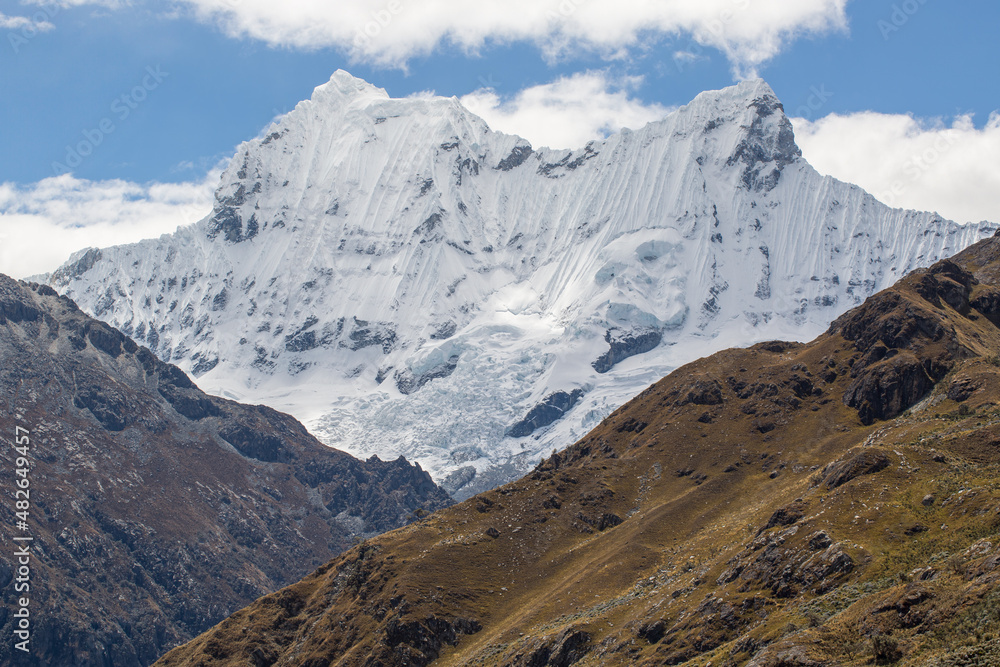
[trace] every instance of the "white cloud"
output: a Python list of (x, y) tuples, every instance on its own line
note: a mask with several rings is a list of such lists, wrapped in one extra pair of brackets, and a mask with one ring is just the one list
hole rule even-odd
[(8, 16), (0, 11), (0, 29), (24, 31), (30, 34), (34, 32), (44, 32), (52, 30), (55, 26), (46, 19), (50, 17), (46, 14), (32, 18), (21, 16)]
[(175, 184), (150, 183), (141, 185), (120, 180), (87, 181), (68, 175), (49, 178), (27, 186), (19, 186), (9, 183), (0, 183), (0, 272), (19, 278), (52, 271), (66, 261), (71, 253), (88, 246), (103, 247), (153, 238), (199, 220), (211, 211), (214, 189), (218, 183), (220, 171), (215, 169), (203, 181)]
[[(608, 57), (622, 57), (622, 49), (638, 45), (645, 39), (666, 36), (690, 36), (698, 45), (720, 49), (730, 60), (739, 75), (750, 74), (798, 36), (846, 29), (845, 0), (539, 0), (337, 0), (285, 0), (180, 0), (199, 20), (219, 26), (228, 36), (256, 38), (272, 45), (302, 48), (336, 47), (348, 51), (358, 60), (392, 66), (404, 66), (409, 59), (429, 53), (446, 42), (473, 53), (491, 42), (527, 41), (537, 45), (553, 58), (577, 48), (595, 50)], [(115, 0), (34, 0), (60, 4), (94, 3), (113, 7)]]
[(847, 115), (833, 114), (814, 121), (793, 119), (796, 137), (805, 157), (818, 171), (861, 186), (889, 205), (911, 209), (935, 211), (946, 217), (960, 222), (988, 220), (1000, 223), (1000, 202), (995, 194), (1000, 190), (1000, 113), (993, 113), (983, 129), (976, 128), (970, 115), (957, 117), (949, 125), (942, 121), (922, 122), (910, 116), (864, 112)]
[[(34, 5), (50, 8), (55, 8), (56, 11), (73, 7), (93, 5), (108, 8), (115, 9), (125, 7), (130, 4), (130, 0), (21, 0), (23, 4)], [(237, 2), (240, 0), (233, 0)]]
[(485, 119), (492, 129), (525, 137), (536, 147), (579, 148), (591, 140), (601, 138), (624, 127), (637, 128), (664, 117), (670, 110), (658, 104), (649, 105), (629, 96), (628, 89), (637, 83), (637, 79), (629, 79), (616, 83), (609, 79), (609, 75), (599, 72), (587, 72), (561, 78), (554, 82), (523, 89), (513, 99), (503, 100), (491, 89), (481, 89), (462, 97), (461, 102), (474, 113)]

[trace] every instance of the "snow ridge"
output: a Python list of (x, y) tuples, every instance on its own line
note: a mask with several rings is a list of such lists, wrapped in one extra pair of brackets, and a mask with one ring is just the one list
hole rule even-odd
[(807, 339), (822, 331), (835, 317), (914, 269), (951, 255), (997, 229), (993, 224), (959, 225), (934, 214), (890, 209), (859, 188), (818, 174), (802, 158), (781, 105), (768, 85), (758, 79), (704, 94), (661, 121), (571, 150), (534, 149), (522, 138), (495, 132), (453, 98), (391, 99), (384, 91), (340, 71), (257, 139), (242, 144), (222, 179), (210, 217), (154, 241), (78, 253), (52, 277), (52, 284), (86, 309), (196, 376), (205, 391), (290, 411), (326, 442), (361, 457), (415, 459), (460, 499), (521, 475), (543, 456), (576, 440), (624, 402), (680, 364), (716, 350), (777, 337)]

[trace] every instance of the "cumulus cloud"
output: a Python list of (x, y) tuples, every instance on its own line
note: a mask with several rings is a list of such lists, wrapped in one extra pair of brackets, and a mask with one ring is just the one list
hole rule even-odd
[[(358, 60), (389, 66), (404, 66), (409, 59), (427, 54), (446, 42), (473, 53), (490, 43), (533, 42), (553, 58), (579, 47), (612, 56), (651, 37), (684, 35), (702, 46), (720, 49), (730, 60), (739, 75), (748, 74), (781, 51), (785, 44), (803, 35), (846, 29), (845, 0), (648, 0), (483, 0), (472, 3), (461, 0), (293, 0), (179, 0), (198, 20), (216, 25), (232, 37), (250, 37), (273, 45), (298, 48), (336, 47), (349, 52)], [(113, 0), (35, 0), (73, 4), (114, 4)]]
[(946, 217), (960, 222), (989, 220), (1000, 223), (1000, 207), (996, 195), (1000, 188), (1000, 113), (994, 112), (983, 128), (975, 127), (972, 116), (960, 116), (947, 123), (941, 120), (926, 123), (911, 116), (865, 112), (846, 115), (833, 114), (814, 121), (793, 119), (796, 137), (806, 159), (820, 172), (861, 186), (889, 205), (911, 209), (935, 211)]
[(624, 127), (637, 128), (665, 116), (670, 109), (657, 104), (648, 104), (629, 96), (629, 92), (640, 80), (632, 78), (615, 83), (603, 72), (587, 72), (561, 78), (554, 82), (524, 89), (511, 99), (504, 100), (492, 89), (484, 88), (462, 97), (461, 102), (470, 110), (486, 120), (493, 129), (525, 137), (536, 147), (579, 148), (592, 139), (599, 139)]
[(156, 237), (201, 219), (211, 211), (214, 191), (221, 172), (216, 169), (200, 182), (172, 184), (155, 183), (139, 184), (119, 180), (89, 181), (66, 175), (49, 178), (27, 186), (0, 183), (0, 272), (19, 278), (52, 271), (65, 262), (71, 253), (88, 246), (104, 247)]

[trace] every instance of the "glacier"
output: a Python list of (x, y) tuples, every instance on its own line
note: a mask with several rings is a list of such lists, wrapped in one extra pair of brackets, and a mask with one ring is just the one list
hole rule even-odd
[(802, 157), (790, 123), (772, 89), (761, 79), (706, 93), (657, 122), (570, 150), (537, 149), (521, 138), (494, 131), (452, 97), (392, 98), (383, 90), (341, 71), (255, 139), (241, 145), (222, 177), (209, 217), (156, 240), (78, 252), (49, 278), (53, 288), (196, 377), (202, 390), (244, 402), (262, 403), (294, 415), (324, 442), (359, 456), (415, 460), (459, 500), (520, 476), (550, 452), (573, 442), (644, 388), (684, 363), (727, 347), (774, 339), (811, 339), (840, 314), (919, 267), (953, 254), (998, 229), (994, 223), (958, 224), (933, 214), (889, 208), (858, 187), (819, 174)]

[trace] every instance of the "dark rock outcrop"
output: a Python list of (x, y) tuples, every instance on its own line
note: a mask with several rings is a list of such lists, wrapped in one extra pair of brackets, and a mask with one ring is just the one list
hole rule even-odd
[(794, 503), (778, 509), (774, 512), (761, 532), (770, 528), (788, 526), (796, 523), (805, 516), (805, 506), (800, 503)]
[(82, 275), (91, 269), (102, 257), (102, 253), (100, 249), (96, 248), (88, 248), (76, 261), (61, 268), (55, 271), (51, 278), (52, 284), (59, 285), (64, 285), (69, 283), (73, 279)]
[(544, 638), (536, 643), (531, 649), (514, 657), (509, 664), (519, 667), (570, 667), (586, 655), (591, 641), (591, 635), (583, 630), (568, 629), (551, 638)]
[(990, 286), (982, 286), (976, 290), (975, 296), (970, 301), (970, 306), (988, 319), (996, 326), (1000, 326), (1000, 289)]
[(946, 370), (932, 367), (929, 369), (910, 353), (896, 354), (878, 363), (868, 365), (849, 387), (844, 395), (845, 404), (858, 410), (859, 417), (864, 424), (895, 417), (915, 403), (929, 391), (944, 374)]
[(429, 337), (433, 340), (445, 340), (452, 337), (457, 332), (457, 323), (450, 321), (439, 326)]
[(474, 634), (482, 629), (477, 621), (460, 618), (447, 620), (431, 616), (425, 619), (402, 622), (396, 619), (391, 619), (384, 630), (386, 644), (392, 653), (406, 655), (405, 664), (421, 667), (429, 664), (439, 656), (442, 649), (447, 645), (456, 645), (461, 636)]
[(824, 592), (832, 589), (858, 565), (842, 543), (831, 543), (824, 547), (818, 547), (827, 540), (818, 539), (813, 534), (804, 545), (797, 526), (791, 526), (777, 532), (771, 531), (759, 536), (741, 553), (729, 562), (729, 566), (717, 580), (720, 585), (735, 582), (741, 583), (740, 590), (746, 591), (756, 587), (769, 588), (775, 597), (782, 598), (794, 597), (804, 589), (810, 588), (817, 592)]
[(967, 400), (977, 391), (982, 389), (982, 382), (974, 380), (970, 378), (957, 378), (950, 386), (947, 393), (947, 397), (951, 400), (958, 402), (963, 402)]
[(521, 165), (533, 154), (533, 150), (530, 145), (518, 145), (513, 148), (510, 154), (499, 162), (496, 168), (502, 171), (509, 171)]
[[(722, 387), (717, 381), (708, 379), (699, 379), (692, 384), (681, 396), (675, 403), (678, 407), (690, 404), (705, 406), (715, 406), (723, 403)], [(741, 395), (741, 399), (747, 397)]]
[(505, 433), (510, 437), (519, 438), (528, 436), (538, 430), (555, 422), (560, 419), (583, 397), (584, 393), (582, 389), (576, 389), (569, 393), (562, 391), (556, 392), (548, 396), (540, 403), (531, 409), (524, 418), (509, 427)]
[(353, 351), (357, 351), (369, 347), (377, 346), (382, 348), (384, 354), (388, 354), (395, 346), (396, 338), (396, 332), (391, 324), (383, 323), (374, 323), (354, 318), (354, 326), (348, 337), (351, 342), (347, 343), (342, 342), (341, 345)]
[(459, 355), (452, 355), (448, 360), (429, 369), (418, 375), (414, 374), (410, 369), (396, 372), (395, 377), (397, 389), (404, 395), (412, 394), (433, 380), (448, 377), (454, 372), (458, 365)]
[(627, 332), (616, 329), (610, 329), (606, 332), (605, 339), (609, 344), (611, 348), (591, 364), (598, 373), (605, 373), (611, 370), (614, 366), (627, 358), (648, 352), (656, 348), (662, 341), (663, 335), (661, 331), (654, 329)]
[(888, 468), (892, 463), (886, 452), (876, 449), (869, 449), (861, 452), (845, 460), (836, 462), (829, 465), (822, 471), (823, 482), (829, 490), (843, 485), (861, 476), (874, 474)]
[(742, 183), (749, 191), (766, 192), (776, 187), (780, 179), (782, 169), (801, 157), (801, 151), (796, 145), (791, 122), (782, 114), (779, 121), (777, 134), (770, 128), (768, 119), (779, 112), (783, 112), (783, 107), (777, 99), (770, 95), (753, 100), (750, 104), (757, 112), (746, 135), (727, 162), (728, 167), (743, 163)]
[[(916, 273), (902, 282), (900, 288), (880, 293), (835, 321), (830, 328), (831, 333), (838, 333), (853, 343), (861, 356), (850, 369), (854, 380), (844, 394), (844, 404), (857, 409), (862, 423), (867, 424), (897, 416), (921, 399), (961, 360), (972, 354), (956, 335), (954, 328), (945, 326), (937, 311), (948, 306), (963, 316), (971, 316), (974, 309), (970, 298), (978, 281), (973, 275), (950, 260), (943, 260), (925, 271)], [(989, 303), (981, 303), (983, 308), (989, 309)]]

